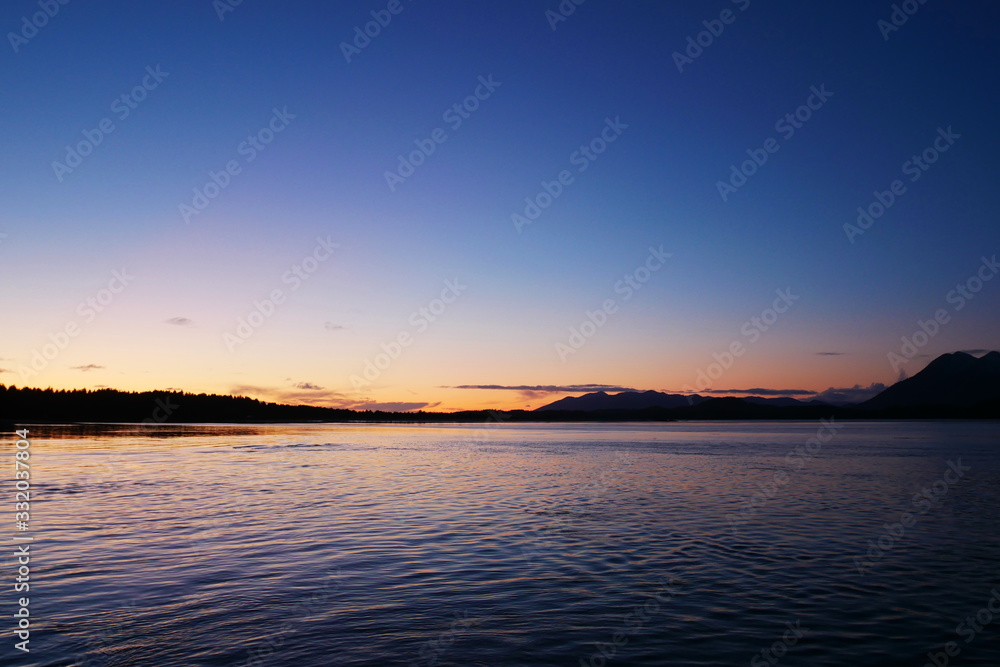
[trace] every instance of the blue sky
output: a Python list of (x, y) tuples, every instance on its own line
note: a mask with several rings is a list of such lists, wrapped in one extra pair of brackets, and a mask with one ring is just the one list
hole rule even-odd
[[(17, 0), (0, 9), (6, 39), (4, 151), (0, 154), (7, 312), (12, 314), (0, 353), (5, 384), (240, 391), (264, 398), (352, 406), (517, 407), (541, 404), (514, 390), (457, 390), (456, 385), (608, 385), (679, 391), (736, 341), (743, 323), (769, 308), (777, 289), (789, 288), (801, 298), (715, 381), (714, 388), (767, 387), (817, 390), (897, 379), (888, 355), (941, 307), (954, 316), (902, 368), (911, 375), (936, 354), (959, 349), (996, 349), (1000, 282), (987, 282), (966, 308), (953, 313), (945, 295), (1000, 249), (996, 218), (996, 7), (987, 3), (925, 3), (885, 39), (879, 20), (891, 20), (892, 3), (811, 4), (746, 2), (586, 2), (553, 28), (545, 12), (559, 10), (558, 2), (426, 3), (345, 3), (246, 1), (221, 15), (213, 2), (65, 4), (35, 34), (22, 28), (41, 5)], [(898, 178), (907, 189), (853, 244), (843, 228)], [(574, 178), (536, 220), (518, 231), (510, 218), (565, 169)], [(558, 345), (608, 298), (620, 299), (615, 313), (573, 354), (559, 356)], [(772, 137), (780, 148), (723, 202), (717, 184)], [(673, 255), (626, 303), (613, 287), (644, 262), (652, 245)], [(123, 266), (136, 277), (93, 321), (84, 322), (76, 305), (101, 291)], [(281, 277), (328, 236), (339, 250), (294, 291)], [(440, 127), (448, 137), (393, 191), (384, 176)], [(456, 279), (469, 287), (426, 329), (416, 333), (410, 317)], [(288, 298), (233, 350), (224, 339), (276, 288)], [(59, 178), (52, 166), (107, 118), (115, 125), (78, 167)], [(186, 222), (180, 209), (232, 160), (240, 169), (204, 210)], [(915, 182), (902, 172), (904, 162), (932, 146), (941, 127), (959, 136)], [(599, 136), (609, 119), (627, 127), (581, 172), (573, 154)], [(789, 138), (775, 124), (807, 102), (814, 86), (832, 93)], [(481, 77), (499, 83), (455, 129), (443, 114), (475, 93)], [(343, 49), (375, 11), (392, 18), (348, 63)], [(251, 162), (238, 147), (267, 127), (277, 108), (288, 122)], [(409, 331), (415, 338), (371, 380), (361, 374), (390, 341)], [(166, 73), (124, 119), (115, 101), (149, 79), (147, 68)], [(43, 364), (30, 361), (67, 323), (76, 321), (82, 331)], [(700, 35), (705, 47), (678, 72), (675, 55)]]

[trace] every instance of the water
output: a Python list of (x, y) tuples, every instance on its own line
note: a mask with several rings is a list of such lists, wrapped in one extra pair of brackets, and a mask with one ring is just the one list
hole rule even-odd
[[(12, 631), (4, 631), (3, 664), (96, 666), (321, 665), (858, 665), (923, 665), (950, 640), (958, 656), (938, 655), (939, 664), (1000, 665), (1000, 614), (987, 610), (994, 589), (1000, 590), (1000, 423), (847, 423), (832, 431), (803, 422), (444, 426), (311, 425), (277, 426), (31, 426), (32, 506), (31, 654), (14, 651)], [(912, 497), (937, 482), (938, 495), (916, 507)], [(959, 623), (983, 609), (977, 630)], [(15, 569), (12, 546), (6, 550), (4, 572)], [(5, 587), (10, 614), (18, 596)]]

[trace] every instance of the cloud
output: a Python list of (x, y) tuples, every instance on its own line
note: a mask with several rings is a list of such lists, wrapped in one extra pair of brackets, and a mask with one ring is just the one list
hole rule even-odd
[(0, 369), (0, 373), (11, 373), (14, 372), (9, 369)]
[(301, 382), (294, 385), (294, 387), (304, 390), (317, 391), (323, 390), (323, 387), (307, 382)]
[(867, 387), (857, 385), (847, 388), (837, 388), (831, 387), (821, 392), (799, 389), (772, 389), (760, 388), (738, 389), (710, 389), (696, 392), (705, 395), (729, 394), (750, 395), (765, 397), (785, 396), (796, 397), (802, 400), (814, 400), (835, 405), (845, 405), (863, 402), (873, 397), (885, 389), (886, 385), (882, 383), (873, 383)]
[(840, 356), (844, 354), (843, 352), (842, 352), (821, 351), (823, 352), (816, 352), (815, 355), (822, 356)]
[(358, 401), (347, 398), (345, 394), (332, 391), (302, 390), (291, 390), (287, 388), (279, 388), (250, 385), (235, 385), (230, 388), (229, 393), (236, 396), (248, 396), (262, 401), (296, 405), (296, 404), (335, 408), (350, 408)]
[(873, 383), (867, 387), (863, 387), (859, 384), (849, 388), (829, 388), (817, 394), (813, 399), (826, 403), (835, 404), (847, 404), (864, 402), (886, 389), (886, 385), (882, 383)]
[(333, 322), (328, 321), (324, 323), (324, 328), (327, 330), (332, 331), (345, 330), (346, 328), (345, 326), (333, 323)]
[(444, 388), (461, 389), (474, 389), (519, 391), (519, 398), (524, 401), (540, 399), (554, 393), (564, 394), (569, 393), (587, 393), (601, 391), (614, 393), (619, 392), (633, 392), (638, 390), (632, 388), (601, 384), (582, 384), (578, 385), (461, 385)]
[(393, 412), (407, 412), (414, 411), (429, 407), (434, 407), (441, 404), (439, 403), (429, 404), (425, 402), (374, 402), (370, 403), (359, 404), (351, 409), (360, 410), (367, 410)]
[(379, 403), (366, 399), (359, 399), (340, 392), (326, 390), (310, 383), (302, 383), (295, 384), (295, 389), (268, 387), (252, 385), (234, 385), (229, 390), (230, 395), (245, 396), (268, 402), (296, 405), (306, 405), (337, 409), (398, 411), (407, 411), (436, 406), (440, 404), (396, 402)]
[(984, 355), (990, 352), (992, 350), (982, 349), (969, 349), (965, 350), (960, 351), (974, 356)]
[(92, 364), (88, 364), (86, 365), (70, 367), (73, 370), (79, 370), (85, 372), (98, 369), (104, 369), (105, 367), (100, 365)]
[(633, 388), (623, 387), (614, 385), (594, 384), (583, 384), (581, 385), (466, 385), (452, 386), (443, 388), (465, 389), (510, 390), (514, 391), (544, 393), (583, 393), (600, 391), (611, 392), (620, 392), (639, 391)]
[(251, 385), (234, 385), (229, 390), (229, 395), (236, 396), (246, 396), (253, 397), (270, 393), (274, 391), (273, 389)]
[(175, 317), (165, 320), (165, 323), (173, 325), (182, 326), (187, 326), (192, 324), (194, 322), (190, 319), (185, 317)]
[(752, 388), (748, 389), (709, 389), (701, 390), (694, 393), (705, 394), (741, 394), (761, 396), (810, 396), (816, 393), (814, 390), (790, 389), (779, 389)]

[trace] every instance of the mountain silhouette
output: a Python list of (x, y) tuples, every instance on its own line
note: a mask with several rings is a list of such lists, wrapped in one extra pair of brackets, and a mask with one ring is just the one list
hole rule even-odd
[(576, 397), (567, 397), (536, 409), (535, 412), (560, 410), (571, 411), (617, 410), (633, 410), (651, 408), (673, 408), (697, 404), (706, 400), (706, 396), (694, 395), (690, 396), (675, 394), (668, 394), (656, 391), (634, 392), (621, 392), (617, 394), (609, 394), (603, 391), (599, 391)]
[[(963, 352), (948, 353), (940, 356), (911, 378), (898, 382), (867, 401), (842, 407), (870, 410), (929, 407), (954, 408), (972, 408), (1000, 401), (1000, 352), (994, 351), (978, 358)], [(611, 394), (601, 391), (574, 397), (567, 397), (538, 408), (534, 412), (568, 411), (579, 412), (611, 410), (680, 409), (676, 416), (682, 418), (711, 418), (725, 413), (743, 415), (769, 414), (743, 405), (749, 404), (771, 408), (788, 408), (817, 407), (827, 405), (817, 400), (801, 401), (793, 398), (749, 396), (740, 398), (719, 399), (695, 394), (690, 396), (652, 391)]]
[(879, 409), (895, 407), (941, 406), (972, 407), (1000, 399), (1000, 352), (993, 351), (979, 358), (963, 352), (950, 353), (939, 356), (918, 373), (889, 387), (871, 399), (857, 406), (866, 409)]
[[(650, 390), (643, 392), (623, 392), (616, 394), (609, 394), (602, 391), (590, 393), (577, 397), (567, 397), (538, 408), (534, 411), (574, 411), (619, 410), (658, 408), (669, 409), (694, 406), (709, 401), (720, 400), (696, 394), (692, 395), (669, 394)], [(807, 403), (786, 397), (769, 397), (750, 396), (739, 399), (753, 404), (778, 407), (800, 406), (814, 403)]]

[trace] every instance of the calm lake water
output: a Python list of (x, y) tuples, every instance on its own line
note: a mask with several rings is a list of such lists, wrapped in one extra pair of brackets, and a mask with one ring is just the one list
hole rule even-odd
[[(305, 425), (283, 426), (31, 426), (31, 654), (14, 651), (13, 623), (8, 615), (1, 664), (56, 666), (361, 665), (598, 665), (907, 665), (942, 664), (1000, 666), (1000, 422), (857, 423), (728, 423), (445, 426)], [(17, 565), (9, 546), (4, 569), (11, 581)], [(4, 605), (12, 615), (17, 596), (7, 585)]]

